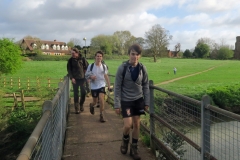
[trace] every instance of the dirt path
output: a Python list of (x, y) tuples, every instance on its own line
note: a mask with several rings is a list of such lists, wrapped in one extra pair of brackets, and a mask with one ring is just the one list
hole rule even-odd
[(215, 66), (216, 67), (212, 67), (206, 70), (199, 72), (184, 76), (173, 79), (166, 81), (156, 84), (154, 85), (156, 86), (170, 83), (178, 80), (186, 78), (197, 75), (202, 73), (207, 72), (217, 67)]

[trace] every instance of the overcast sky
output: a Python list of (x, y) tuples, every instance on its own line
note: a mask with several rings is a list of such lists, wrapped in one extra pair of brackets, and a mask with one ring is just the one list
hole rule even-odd
[(212, 39), (219, 43), (220, 39), (224, 39), (227, 44), (235, 46), (236, 36), (240, 36), (240, 2), (237, 0), (169, 0), (165, 1), (161, 0), (0, 0), (0, 37), (15, 38), (15, 40), (20, 40), (25, 36), (30, 35), (45, 40), (55, 40), (67, 42), (72, 38), (77, 38), (81, 40), (82, 46), (86, 43), (82, 40), (85, 36), (87, 39), (86, 44), (90, 45), (90, 39), (95, 36), (101, 34), (111, 35), (116, 31), (128, 30), (136, 37), (144, 37), (145, 33), (154, 25), (159, 24), (170, 32), (173, 38), (170, 42), (169, 49), (173, 50), (176, 43), (181, 43), (182, 50), (194, 48), (197, 40), (202, 37), (207, 37)]

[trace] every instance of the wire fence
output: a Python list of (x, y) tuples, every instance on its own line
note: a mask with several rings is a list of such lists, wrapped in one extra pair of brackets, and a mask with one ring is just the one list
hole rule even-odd
[[(210, 100), (208, 96), (203, 97), (201, 101), (196, 100), (167, 90), (154, 86), (152, 81), (150, 81), (150, 92), (151, 104), (150, 109), (146, 116), (141, 116), (141, 130), (150, 137), (150, 144), (156, 155), (157, 159), (162, 160), (181, 160), (204, 160), (208, 159), (229, 160), (240, 160), (240, 115), (235, 114), (219, 108), (215, 106), (210, 105)], [(113, 104), (113, 95), (108, 95), (108, 102)], [(110, 75), (113, 83), (114, 76)]]
[(50, 160), (48, 159), (60, 160), (62, 155), (63, 150), (63, 146), (64, 140), (67, 121), (68, 107), (70, 96), (70, 83), (68, 77), (64, 77), (63, 82), (59, 82), (59, 87), (58, 91), (53, 100), (49, 101), (45, 101), (43, 105), (43, 114), (40, 120), (18, 157), (17, 160), (30, 160), (28, 159), (37, 160)]
[[(240, 159), (240, 151), (239, 153), (240, 145), (240, 115), (235, 114), (219, 108), (215, 106), (210, 105), (210, 99), (208, 96), (204, 96), (201, 101), (198, 101), (155, 86), (150, 85), (151, 91), (151, 101), (152, 103), (150, 109), (150, 125), (144, 125), (149, 127), (150, 133), (150, 137), (155, 137), (151, 139), (152, 146), (157, 152), (158, 159), (162, 160), (165, 159), (200, 160), (210, 159), (227, 160), (236, 160)], [(154, 139), (160, 140), (158, 142)], [(148, 122), (148, 119), (144, 120)]]

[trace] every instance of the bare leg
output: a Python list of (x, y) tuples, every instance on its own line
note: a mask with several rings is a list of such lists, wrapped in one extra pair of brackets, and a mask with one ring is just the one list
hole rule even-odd
[[(104, 110), (104, 93), (99, 93), (99, 98), (100, 108), (100, 112), (101, 114)], [(97, 102), (97, 97), (96, 100)]]
[(139, 138), (140, 128), (140, 116), (134, 116), (132, 117), (133, 121), (133, 125), (132, 138), (137, 139)]
[(123, 135), (129, 135), (132, 125), (132, 117), (126, 117), (128, 118), (123, 118), (124, 123), (123, 130)]

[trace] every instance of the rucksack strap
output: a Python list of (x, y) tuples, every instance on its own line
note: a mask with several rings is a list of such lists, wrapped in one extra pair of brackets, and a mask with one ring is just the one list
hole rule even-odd
[(126, 74), (127, 66), (125, 63), (122, 74), (122, 85)]
[[(94, 66), (94, 63), (92, 63), (90, 67), (90, 71), (92, 71)], [(105, 74), (105, 69), (106, 71), (105, 66), (102, 62), (103, 69)]]
[[(126, 73), (127, 69), (127, 62), (125, 62), (122, 74), (122, 84), (123, 84)], [(140, 63), (139, 62), (140, 68), (139, 72), (141, 72), (142, 70), (143, 76), (144, 78), (145, 74), (145, 70), (143, 69), (143, 65)]]

